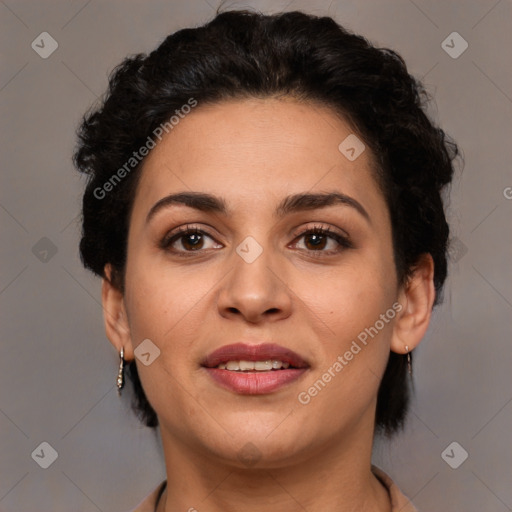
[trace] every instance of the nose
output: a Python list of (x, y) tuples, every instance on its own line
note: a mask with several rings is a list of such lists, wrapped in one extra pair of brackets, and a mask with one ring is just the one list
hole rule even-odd
[(241, 318), (250, 323), (260, 323), (266, 321), (277, 321), (288, 317), (291, 313), (293, 304), (292, 297), (293, 293), (286, 282), (284, 270), (277, 265), (276, 258), (272, 258), (269, 250), (264, 250), (255, 261), (249, 262), (240, 257), (238, 253), (233, 253), (233, 259), (229, 263), (232, 269), (222, 281), (217, 301), (218, 310), (222, 317), (233, 319)]

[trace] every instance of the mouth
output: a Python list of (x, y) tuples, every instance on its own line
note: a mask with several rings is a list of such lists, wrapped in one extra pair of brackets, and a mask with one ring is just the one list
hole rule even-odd
[(301, 357), (293, 351), (279, 345), (271, 344), (250, 345), (242, 343), (237, 343), (219, 348), (207, 356), (201, 365), (215, 382), (224, 388), (239, 394), (249, 394), (254, 395), (271, 393), (296, 380), (308, 370), (309, 364)]

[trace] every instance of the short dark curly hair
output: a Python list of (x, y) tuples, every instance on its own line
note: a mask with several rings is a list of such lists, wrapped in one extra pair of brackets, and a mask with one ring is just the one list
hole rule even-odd
[[(329, 17), (319, 17), (296, 11), (271, 15), (241, 10), (217, 13), (212, 20), (200, 27), (182, 29), (170, 35), (150, 54), (137, 54), (126, 59), (111, 73), (108, 90), (100, 105), (85, 115), (78, 130), (78, 146), (72, 158), (78, 170), (89, 175), (83, 198), (82, 236), (79, 251), (84, 266), (105, 279), (104, 266), (110, 262), (114, 271), (111, 280), (123, 292), (129, 218), (141, 167), (140, 162), (106, 194), (98, 192), (147, 140), (156, 129), (193, 97), (199, 106), (234, 99), (290, 96), (302, 101), (315, 101), (343, 117), (370, 148), (377, 164), (375, 175), (390, 212), (395, 262), (399, 281), (404, 285), (423, 253), (430, 253), (435, 265), (434, 281), (437, 305), (447, 272), (447, 248), (449, 229), (444, 213), (442, 191), (453, 178), (453, 163), (459, 152), (456, 144), (427, 117), (425, 110), (430, 98), (420, 81), (410, 75), (402, 58), (392, 49), (375, 47), (368, 40), (345, 29)], [(376, 430), (390, 436), (404, 425), (410, 397), (406, 356), (391, 352), (378, 393), (375, 422)], [(134, 387), (134, 408), (146, 425), (154, 427), (158, 424), (156, 414), (147, 399), (138, 376), (136, 364), (133, 360), (128, 368)]]

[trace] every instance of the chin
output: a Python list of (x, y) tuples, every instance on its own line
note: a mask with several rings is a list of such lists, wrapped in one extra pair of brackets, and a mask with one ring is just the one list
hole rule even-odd
[[(248, 413), (243, 420), (241, 415), (237, 415), (239, 421), (227, 422), (222, 424), (229, 434), (219, 436), (217, 439), (213, 439), (210, 432), (201, 434), (202, 450), (211, 454), (213, 458), (223, 462), (227, 465), (245, 469), (267, 469), (284, 467), (307, 458), (307, 453), (323, 438), (319, 435), (311, 436), (304, 432), (300, 421), (295, 421), (283, 428), (284, 421), (286, 414), (267, 414), (265, 420), (254, 421), (254, 413)], [(214, 427), (214, 431), (219, 432), (218, 424)]]

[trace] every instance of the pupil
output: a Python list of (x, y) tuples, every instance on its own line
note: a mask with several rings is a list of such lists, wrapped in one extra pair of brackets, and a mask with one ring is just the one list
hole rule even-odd
[[(325, 240), (323, 239), (323, 235), (313, 234), (309, 236), (309, 241), (314, 247), (318, 247), (322, 245), (322, 244)], [(314, 240), (313, 239), (316, 239), (316, 241)], [(311, 242), (312, 240), (314, 241), (312, 242)]]
[(201, 241), (200, 237), (202, 236), (198, 234), (189, 234), (185, 239), (185, 243), (188, 245), (192, 246), (192, 248), (197, 248), (198, 245)]

